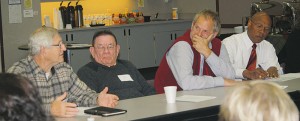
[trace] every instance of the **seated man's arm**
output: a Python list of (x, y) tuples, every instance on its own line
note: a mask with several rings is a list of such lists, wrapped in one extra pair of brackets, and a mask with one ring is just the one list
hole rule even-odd
[(156, 92), (153, 86), (152, 86), (148, 83), (147, 82), (145, 79), (140, 73), (137, 69), (135, 69), (136, 77), (137, 75), (137, 80), (140, 85), (142, 88), (142, 92), (145, 96), (150, 95), (156, 94)]
[[(277, 58), (276, 52), (274, 48), (271, 44), (268, 44), (266, 48), (269, 48), (266, 50), (268, 50), (265, 55), (262, 55), (265, 57), (263, 61), (265, 61), (261, 64), (260, 64), (264, 70), (268, 71), (269, 74), (270, 72), (270, 76), (277, 75), (282, 75), (283, 73), (283, 71), (278, 61), (278, 56)], [(277, 72), (275, 71), (277, 68)]]
[(252, 79), (264, 79), (268, 77), (274, 78), (279, 76), (279, 75), (283, 74), (283, 71), (278, 62), (278, 59), (276, 55), (274, 47), (271, 44), (267, 43), (262, 43), (263, 47), (263, 50), (259, 50), (259, 54), (257, 59), (258, 65), (259, 67), (252, 71), (246, 70), (243, 71), (243, 75), (245, 78)]
[(108, 88), (104, 88), (104, 90), (99, 93), (97, 93), (89, 88), (85, 83), (80, 80), (74, 72), (71, 72), (71, 74), (70, 79), (74, 81), (69, 82), (72, 83), (71, 87), (69, 88), (68, 93), (71, 97), (72, 95), (72, 99), (75, 99), (77, 103), (77, 105), (82, 106), (94, 106), (96, 105), (108, 107), (113, 107), (117, 105), (117, 102), (119, 99), (116, 95), (108, 94)]
[(93, 106), (97, 104), (97, 101), (98, 93), (97, 93), (89, 88), (85, 83), (80, 80), (74, 72), (71, 72), (70, 76), (70, 80), (69, 84), (70, 86), (67, 93), (68, 93), (68, 95), (71, 99), (76, 101), (78, 106)]
[(231, 36), (226, 38), (222, 41), (222, 43), (225, 47), (228, 53), (228, 56), (231, 64), (235, 72), (235, 78), (238, 79), (244, 79), (243, 72), (245, 71), (245, 67), (241, 66), (243, 65), (243, 58), (244, 58), (242, 53), (244, 53), (243, 49), (240, 50), (239, 47), (240, 42), (239, 40), (243, 38), (240, 38), (235, 36)]
[(235, 77), (235, 73), (234, 69), (231, 64), (228, 53), (226, 47), (222, 44), (219, 57), (216, 54), (212, 52), (208, 57), (206, 60), (206, 61), (216, 76), (218, 76), (229, 79), (234, 79)]
[(78, 71), (77, 74), (81, 81), (82, 81), (91, 89), (97, 92), (98, 93), (102, 91), (105, 87), (104, 86), (99, 87), (100, 80), (97, 79), (98, 76), (96, 76), (97, 74), (98, 73), (94, 71), (87, 66), (85, 66), (81, 67)]
[(193, 75), (193, 71), (192, 67), (194, 58), (192, 50), (190, 45), (186, 42), (180, 41), (182, 42), (177, 42), (169, 51), (166, 56), (167, 62), (179, 86), (184, 90), (200, 89), (213, 87), (220, 86), (224, 86), (224, 80), (222, 77), (202, 76), (204, 75), (199, 76), (199, 74), (195, 75)]

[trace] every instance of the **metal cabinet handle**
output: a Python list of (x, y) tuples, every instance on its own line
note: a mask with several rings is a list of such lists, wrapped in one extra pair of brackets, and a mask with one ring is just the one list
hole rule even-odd
[(66, 34), (65, 37), (66, 37), (66, 41), (68, 41), (68, 34)]
[(73, 41), (73, 34), (71, 34), (71, 41)]

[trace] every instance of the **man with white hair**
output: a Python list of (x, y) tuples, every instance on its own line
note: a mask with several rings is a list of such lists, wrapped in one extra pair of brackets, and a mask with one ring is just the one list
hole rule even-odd
[(37, 87), (40, 94), (42, 98), (44, 109), (49, 112), (54, 116), (61, 117), (71, 117), (75, 116), (78, 112), (77, 106), (94, 106), (96, 105), (110, 107), (114, 107), (117, 105), (119, 98), (116, 96), (111, 94), (107, 94), (109, 88), (104, 88), (103, 92), (97, 93), (86, 86), (77, 76), (73, 71), (71, 67), (67, 63), (63, 62), (63, 54), (66, 49), (58, 32), (56, 29), (48, 27), (41, 27), (34, 32), (30, 37), (30, 40), (28, 45), (30, 50), (30, 54), (28, 57), (17, 62), (11, 67), (6, 72), (18, 74), (28, 78)]

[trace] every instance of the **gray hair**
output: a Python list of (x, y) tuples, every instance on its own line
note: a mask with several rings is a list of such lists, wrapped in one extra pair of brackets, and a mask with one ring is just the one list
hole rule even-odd
[(206, 18), (207, 19), (212, 19), (212, 20), (214, 23), (214, 31), (219, 33), (220, 32), (221, 24), (220, 19), (217, 13), (213, 11), (205, 9), (205, 10), (198, 12), (195, 16), (193, 22), (194, 23), (197, 21), (200, 16), (202, 16)]
[(43, 47), (49, 47), (53, 44), (53, 40), (54, 36), (59, 34), (57, 30), (55, 28), (47, 27), (43, 27), (39, 28), (32, 33), (29, 39), (29, 43), (28, 44), (29, 50), (31, 55), (35, 55), (39, 53), (42, 46)]

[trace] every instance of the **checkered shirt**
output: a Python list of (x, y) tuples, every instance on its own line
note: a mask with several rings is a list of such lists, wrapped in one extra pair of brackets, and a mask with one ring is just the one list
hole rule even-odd
[(37, 64), (33, 59), (31, 55), (26, 58), (21, 60), (22, 61), (17, 62), (11, 67), (7, 71), (8, 73), (12, 73), (19, 74), (31, 80), (38, 89), (38, 90), (43, 102), (45, 110), (48, 112), (50, 111), (51, 101), (52, 103), (55, 99), (55, 98), (63, 94), (63, 92), (67, 92), (67, 101), (75, 103), (79, 106), (93, 106), (97, 104), (97, 101), (98, 93), (97, 93), (89, 88), (85, 83), (81, 81), (73, 71), (71, 67), (71, 66), (64, 62), (60, 63), (56, 65), (51, 69), (51, 73), (47, 80), (45, 72), (37, 65)]

